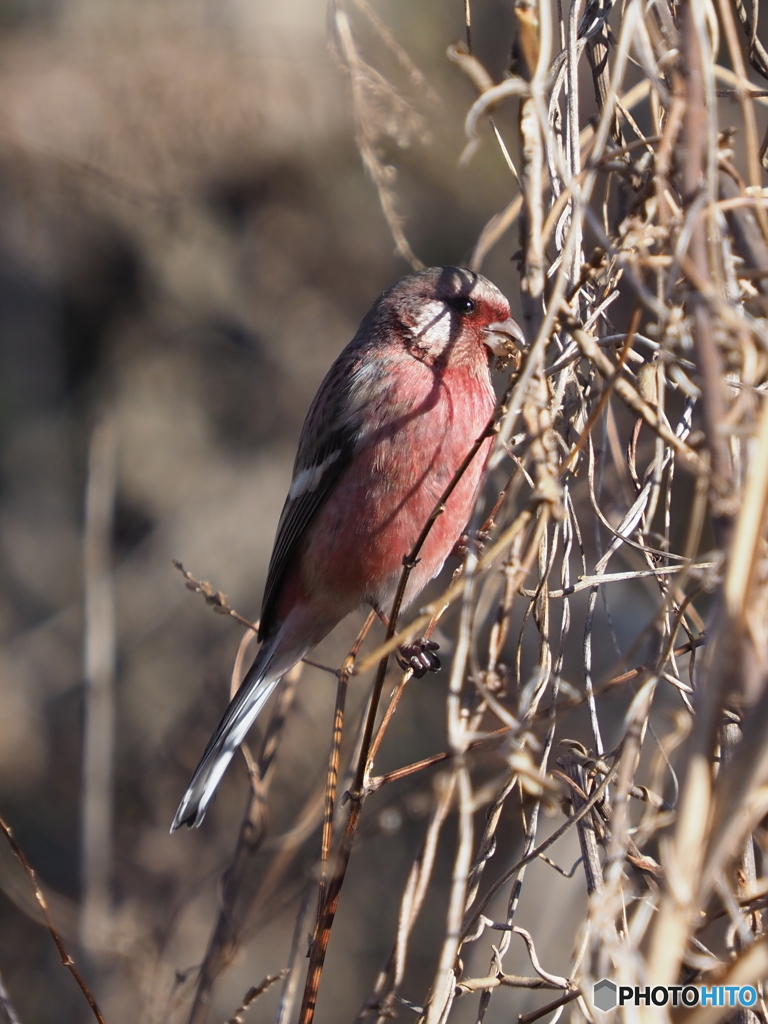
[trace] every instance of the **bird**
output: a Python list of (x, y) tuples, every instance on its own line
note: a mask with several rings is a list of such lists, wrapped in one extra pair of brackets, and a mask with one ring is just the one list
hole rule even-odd
[[(402, 278), (381, 294), (364, 317), (355, 336), (331, 366), (311, 404), (302, 429), (288, 494), (279, 521), (265, 585), (258, 631), (260, 649), (207, 746), (177, 810), (170, 830), (199, 826), (232, 757), (283, 675), (306, 656), (340, 621), (361, 605), (369, 604), (386, 624), (406, 558), (449, 483), (487, 426), (496, 406), (492, 377), (493, 357), (519, 353), (525, 346), (524, 333), (512, 317), (508, 300), (490, 280), (468, 269), (448, 266), (423, 269)], [(464, 472), (426, 538), (407, 582), (402, 608), (414, 600), (461, 541), (476, 502), (492, 438), (487, 437)], [(402, 649), (402, 655), (417, 674), (439, 667), (434, 641), (420, 640)]]

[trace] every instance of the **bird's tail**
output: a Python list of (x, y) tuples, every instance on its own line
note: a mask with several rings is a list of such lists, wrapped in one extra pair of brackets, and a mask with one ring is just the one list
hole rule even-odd
[(279, 636), (263, 645), (211, 739), (194, 773), (172, 823), (171, 833), (183, 825), (198, 827), (232, 757), (283, 675), (302, 657), (305, 652), (292, 652), (290, 656), (279, 651)]

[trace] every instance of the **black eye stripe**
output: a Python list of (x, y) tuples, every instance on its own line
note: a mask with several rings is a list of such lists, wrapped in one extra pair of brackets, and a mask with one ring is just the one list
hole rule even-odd
[(455, 311), (462, 314), (470, 314), (475, 311), (476, 305), (474, 300), (464, 295), (459, 295), (446, 300), (446, 304)]

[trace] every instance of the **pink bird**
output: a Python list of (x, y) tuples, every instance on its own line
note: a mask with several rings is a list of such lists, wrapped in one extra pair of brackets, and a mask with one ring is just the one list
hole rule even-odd
[[(354, 337), (332, 365), (310, 407), (301, 434), (289, 492), (279, 522), (264, 593), (259, 630), (261, 648), (208, 745), (176, 813), (171, 832), (183, 825), (199, 826), (229, 762), (282, 676), (310, 651), (350, 612), (367, 602), (387, 621), (404, 562), (446, 486), (488, 423), (496, 403), (491, 378), (491, 354), (509, 354), (511, 343), (525, 344), (522, 331), (510, 315), (509, 302), (489, 280), (464, 268), (428, 268), (399, 280), (375, 301)], [(406, 588), (404, 606), (413, 601), (460, 541), (474, 507), (491, 441), (489, 437), (470, 464), (429, 533)], [(417, 674), (440, 667), (431, 640), (408, 645), (403, 654)]]

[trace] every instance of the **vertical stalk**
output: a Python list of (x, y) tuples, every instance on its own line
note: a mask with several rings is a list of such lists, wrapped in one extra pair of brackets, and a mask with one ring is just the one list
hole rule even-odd
[(116, 435), (113, 420), (105, 418), (93, 429), (89, 451), (85, 509), (84, 548), (84, 593), (85, 615), (84, 655), (85, 679), (85, 714), (83, 764), (82, 837), (82, 905), (80, 935), (84, 946), (93, 952), (104, 949), (111, 918), (110, 878), (112, 865), (115, 709), (114, 705), (115, 659), (115, 624), (114, 591), (111, 557), (116, 478)]

